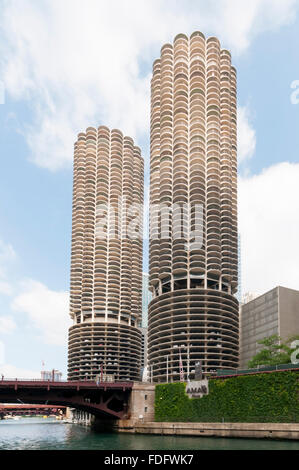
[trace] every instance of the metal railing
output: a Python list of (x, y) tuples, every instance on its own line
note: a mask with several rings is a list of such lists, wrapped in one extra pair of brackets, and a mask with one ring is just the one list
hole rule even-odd
[[(3, 382), (26, 382), (47, 383), (54, 383), (65, 384), (88, 383), (92, 384), (96, 383), (96, 379), (90, 380), (86, 380), (66, 381), (59, 381), (50, 379), (46, 380), (42, 379), (38, 379), (32, 378), (33, 379), (27, 378), (8, 378), (4, 377), (3, 380), (0, 376), (0, 383)], [(104, 377), (102, 381), (100, 380), (101, 383), (114, 383), (114, 379), (105, 378)]]
[(299, 364), (294, 364), (290, 363), (292, 364), (286, 364), (271, 366), (260, 367), (253, 369), (248, 369), (226, 370), (217, 370), (215, 375), (213, 375), (217, 377), (222, 376), (226, 376), (245, 375), (266, 372), (282, 371), (289, 370), (299, 370)]
[[(53, 382), (53, 380), (48, 380), (32, 378), (7, 378), (5, 377), (1, 378), (0, 376), (0, 382), (13, 382), (17, 381), (24, 382)], [(63, 383), (63, 381), (59, 381), (62, 383)]]

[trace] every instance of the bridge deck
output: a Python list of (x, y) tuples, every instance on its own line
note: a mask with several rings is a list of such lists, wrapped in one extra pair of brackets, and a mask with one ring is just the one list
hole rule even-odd
[(41, 381), (43, 380), (3, 379), (0, 382), (0, 403), (14, 403), (19, 402), (29, 404), (41, 404), (63, 406), (75, 408), (95, 414), (101, 414), (102, 416), (120, 419), (128, 416), (129, 398), (134, 385), (134, 382), (103, 382), (97, 383), (93, 381), (67, 382)]
[(102, 382), (98, 383), (90, 381), (59, 382), (51, 381), (45, 381), (30, 379), (26, 380), (22, 379), (5, 379), (0, 381), (0, 389), (14, 388), (15, 390), (21, 388), (48, 389), (79, 390), (120, 390), (131, 390), (133, 387), (133, 382)]

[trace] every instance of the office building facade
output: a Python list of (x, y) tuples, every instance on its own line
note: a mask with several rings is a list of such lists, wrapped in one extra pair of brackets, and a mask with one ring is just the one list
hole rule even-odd
[(41, 371), (41, 380), (44, 381), (60, 382), (62, 379), (62, 373), (59, 371), (54, 369), (51, 371)]
[(263, 349), (263, 345), (258, 344), (258, 341), (270, 336), (277, 335), (285, 341), (294, 336), (299, 334), (299, 291), (294, 290), (282, 287), (276, 287), (276, 288), (256, 298), (241, 306), (241, 323), (240, 346), (240, 368), (246, 369), (250, 360), (259, 352)]
[(124, 137), (120, 130), (111, 130), (101, 125), (98, 129), (88, 128), (85, 133), (80, 133), (75, 145), (74, 164), (71, 276), (70, 303), (70, 314), (74, 323), (69, 332), (69, 353), (68, 372), (69, 380), (92, 380), (99, 375), (112, 377), (116, 380), (139, 380), (140, 373), (142, 336), (139, 328), (142, 310), (142, 243), (144, 164), (140, 150), (129, 137)]
[(212, 37), (207, 40), (201, 32), (195, 32), (189, 37), (180, 33), (172, 43), (162, 46), (160, 58), (154, 62), (151, 95), (150, 230), (150, 287), (154, 297), (149, 307), (149, 349), (148, 358), (155, 382), (180, 380), (180, 369), (193, 371), (197, 362), (201, 361), (204, 373), (217, 369), (232, 369), (239, 365), (239, 305), (236, 296), (238, 286), (237, 170), (237, 131), (236, 70), (231, 64), (230, 52), (221, 49), (218, 39)]

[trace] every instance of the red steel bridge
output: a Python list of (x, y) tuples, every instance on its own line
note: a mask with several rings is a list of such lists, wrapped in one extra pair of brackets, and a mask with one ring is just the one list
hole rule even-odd
[(38, 404), (71, 407), (103, 418), (122, 419), (129, 418), (129, 399), (133, 386), (133, 382), (113, 383), (106, 382), (98, 383), (89, 381), (81, 382), (58, 382), (29, 379), (4, 379), (0, 380), (0, 403), (5, 403)]
[(32, 416), (41, 415), (45, 416), (54, 415), (63, 416), (66, 412), (66, 407), (62, 406), (48, 405), (40, 405), (20, 404), (8, 405), (0, 404), (0, 419), (4, 418), (6, 415), (13, 416)]

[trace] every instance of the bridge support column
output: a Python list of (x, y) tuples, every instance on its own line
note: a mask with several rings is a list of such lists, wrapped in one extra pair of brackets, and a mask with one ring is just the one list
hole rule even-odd
[(90, 426), (93, 422), (95, 417), (91, 414), (80, 410), (73, 409), (68, 408), (67, 417), (67, 419), (75, 423), (75, 424), (79, 424), (87, 426)]

